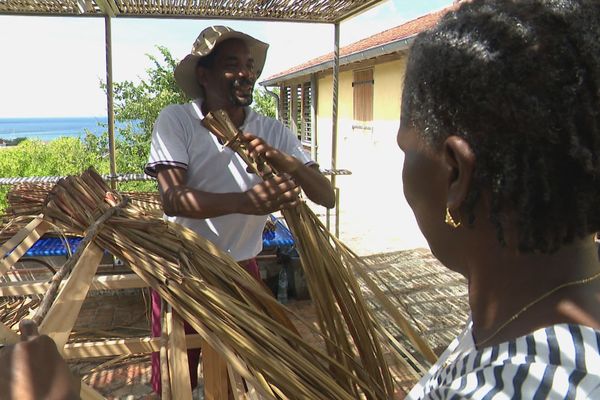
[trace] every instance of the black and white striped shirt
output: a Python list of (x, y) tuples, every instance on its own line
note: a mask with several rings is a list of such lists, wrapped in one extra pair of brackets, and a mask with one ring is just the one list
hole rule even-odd
[(441, 400), (476, 399), (496, 400), (505, 399), (600, 399), (600, 332), (586, 326), (570, 324), (560, 324), (540, 329), (532, 333), (507, 342), (477, 350), (473, 341), (472, 322), (469, 322), (465, 331), (454, 340), (436, 363), (405, 398), (410, 400), (423, 399)]

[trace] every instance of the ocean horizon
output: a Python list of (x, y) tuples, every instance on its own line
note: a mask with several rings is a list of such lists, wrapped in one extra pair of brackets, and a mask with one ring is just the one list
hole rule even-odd
[[(107, 130), (108, 118), (105, 116), (92, 116), (90, 117), (52, 117), (8, 118), (0, 118), (0, 139), (7, 140), (13, 140), (18, 138), (37, 139), (46, 142), (62, 137), (76, 137), (80, 139), (84, 138), (86, 134), (86, 130), (97, 136), (99, 136)], [(124, 123), (115, 122), (115, 128), (124, 127)]]

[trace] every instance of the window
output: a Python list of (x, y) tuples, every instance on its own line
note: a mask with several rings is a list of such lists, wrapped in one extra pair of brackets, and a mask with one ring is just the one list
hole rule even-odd
[(353, 131), (360, 131), (368, 133), (372, 132), (373, 112), (373, 90), (374, 84), (373, 73), (373, 69), (362, 70), (354, 71), (353, 84), (353, 117), (354, 121), (353, 126)]
[(312, 91), (310, 82), (306, 82), (301, 84), (297, 84), (290, 86), (280, 86), (281, 115), (280, 118), (285, 125), (295, 133), (300, 141), (306, 144), (311, 143), (312, 131)]
[(291, 103), (292, 99), (291, 98), (291, 86), (280, 86), (281, 112), (280, 119), (283, 124), (290, 129), (293, 129), (291, 122), (291, 110), (292, 112)]
[(312, 134), (312, 97), (311, 82), (305, 82), (302, 86), (302, 136), (301, 140), (305, 142), (311, 142)]
[(299, 140), (303, 141), (302, 110), (303, 103), (302, 99), (303, 95), (302, 90), (302, 85), (296, 85), (294, 89), (294, 113), (295, 131), (297, 135)]

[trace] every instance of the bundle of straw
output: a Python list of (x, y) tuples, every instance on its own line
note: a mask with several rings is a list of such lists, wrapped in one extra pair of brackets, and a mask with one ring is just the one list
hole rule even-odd
[[(77, 177), (70, 177), (59, 182), (52, 191), (43, 210), (44, 218), (62, 228), (92, 235), (95, 243), (126, 262), (135, 272), (153, 288), (187, 321), (193, 326), (209, 345), (219, 352), (235, 371), (241, 376), (265, 398), (304, 399), (353, 399), (363, 396), (370, 399), (389, 399), (389, 391), (372, 380), (363, 365), (353, 360), (352, 353), (346, 354), (343, 363), (304, 342), (286, 316), (286, 311), (269, 293), (229, 256), (190, 230), (163, 220), (132, 203), (119, 208), (117, 213), (99, 225), (94, 222), (109, 209), (123, 202), (121, 195), (111, 190), (92, 169)], [(346, 349), (335, 349), (335, 353), (344, 354)], [(334, 343), (329, 342), (329, 349), (337, 348)], [(93, 225), (93, 232), (85, 233)]]
[[(6, 195), (8, 207), (5, 213), (12, 216), (31, 215), (35, 215), (39, 213), (50, 190), (55, 186), (54, 183), (40, 182), (38, 183), (22, 183), (12, 186)], [(148, 210), (156, 210), (156, 212), (162, 214), (162, 206), (159, 194), (156, 192), (120, 192), (125, 195), (134, 203)]]
[[(333, 236), (304, 202), (300, 202), (294, 209), (287, 209), (282, 211), (288, 225), (292, 231), (305, 273), (309, 290), (316, 307), (320, 328), (328, 339), (327, 353), (340, 364), (384, 392), (387, 397), (391, 397), (394, 389), (388, 366), (380, 341), (381, 336), (391, 339), (390, 335), (374, 323), (374, 319), (369, 311), (354, 274), (357, 270), (369, 287), (383, 299), (377, 285), (371, 280), (366, 272), (366, 267), (355, 254)], [(242, 132), (237, 129), (223, 109), (207, 114), (203, 122), (205, 126), (235, 151), (253, 171), (264, 179), (268, 179), (278, 172), (264, 159), (251, 157), (247, 150), (246, 143), (241, 138)], [(414, 331), (408, 323), (394, 308), (389, 311), (407, 335), (430, 362), (435, 361), (435, 356), (429, 347)], [(344, 380), (343, 374), (338, 372), (336, 367), (332, 366), (331, 371), (340, 383)], [(354, 391), (351, 382), (345, 382), (349, 391)]]
[[(39, 182), (37, 183), (20, 183), (11, 187), (6, 196), (8, 205), (4, 216), (0, 216), (0, 243), (2, 243), (10, 238), (26, 225), (28, 221), (28, 217), (34, 215), (38, 215), (41, 211), (48, 194), (55, 184), (46, 182)], [(153, 212), (158, 216), (163, 214), (161, 201), (158, 192), (121, 192), (121, 194), (127, 196), (131, 202), (144, 209)], [(71, 232), (63, 232), (66, 234), (71, 234)]]

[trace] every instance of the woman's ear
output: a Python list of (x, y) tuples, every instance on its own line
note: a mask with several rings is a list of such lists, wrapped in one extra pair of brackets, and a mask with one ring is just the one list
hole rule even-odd
[(458, 136), (450, 136), (444, 141), (443, 150), (443, 161), (450, 172), (448, 175), (448, 184), (447, 207), (451, 210), (456, 210), (461, 207), (468, 194), (472, 181), (476, 160), (475, 154), (467, 141)]

